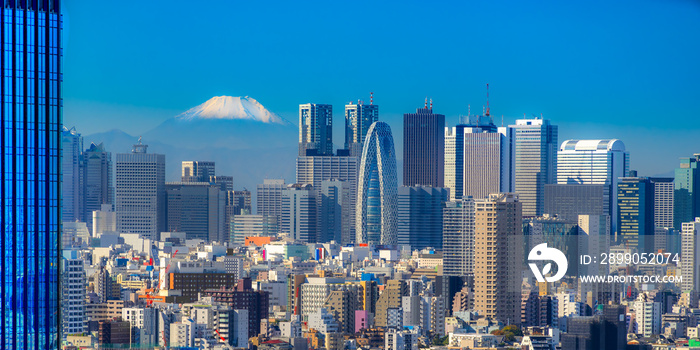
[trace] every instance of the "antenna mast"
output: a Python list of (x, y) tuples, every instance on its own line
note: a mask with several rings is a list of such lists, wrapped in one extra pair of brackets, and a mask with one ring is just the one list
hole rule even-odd
[(370, 92), (370, 105), (373, 105), (373, 92)]
[(487, 83), (486, 85), (487, 101), (485, 116), (486, 116), (490, 117), (490, 113), (489, 98), (489, 84)]

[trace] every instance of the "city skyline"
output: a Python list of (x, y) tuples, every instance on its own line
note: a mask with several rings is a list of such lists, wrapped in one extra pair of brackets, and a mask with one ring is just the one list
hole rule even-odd
[[(519, 4), (462, 3), (448, 12), (445, 8), (407, 4), (357, 4), (372, 10), (370, 25), (349, 32), (330, 24), (349, 15), (340, 5), (278, 5), (263, 9), (254, 4), (211, 4), (222, 11), (209, 11), (197, 6), (194, 13), (205, 10), (210, 22), (184, 30), (160, 19), (152, 24), (147, 10), (163, 7), (156, 2), (139, 11), (86, 2), (66, 3), (64, 103), (66, 126), (76, 125), (85, 135), (120, 127), (135, 137), (189, 108), (218, 95), (253, 96), (272, 111), (295, 123), (298, 104), (310, 101), (335, 105), (334, 139), (343, 143), (342, 108), (348, 101), (367, 100), (373, 91), (376, 103), (382, 106), (382, 120), (398, 131), (402, 114), (413, 111), (426, 97), (433, 98), (435, 111), (446, 115), (447, 125), (455, 125), (458, 115), (479, 111), (486, 105), (485, 83), (491, 83), (491, 113), (498, 125), (502, 114), (509, 124), (518, 118), (540, 114), (560, 126), (560, 139), (617, 138), (623, 140), (633, 154), (647, 153), (654, 162), (631, 159), (631, 167), (646, 176), (670, 172), (679, 158), (692, 152), (692, 136), (699, 129), (693, 122), (700, 112), (696, 103), (698, 68), (694, 64), (700, 57), (700, 50), (689, 43), (698, 41), (700, 35), (692, 25), (700, 9), (692, 2), (654, 3), (623, 2), (600, 7), (582, 3), (558, 4), (542, 8)], [(165, 59), (176, 45), (171, 39), (155, 46), (136, 35), (112, 32), (108, 29), (126, 19), (173, 38), (203, 40), (199, 47), (214, 50), (203, 65), (203, 57), (185, 51), (180, 60)], [(364, 50), (327, 62), (317, 57), (302, 61), (293, 55), (293, 43), (300, 35), (319, 42), (333, 54), (340, 52), (344, 42), (359, 40), (375, 51), (371, 59), (360, 55)], [(426, 20), (437, 24), (420, 30), (407, 27), (403, 20), (425, 12)], [(246, 55), (233, 55), (223, 42), (231, 42), (233, 47), (254, 49), (259, 60), (252, 60)], [(230, 6), (243, 15), (228, 25), (219, 20)], [(148, 62), (115, 51), (115, 47), (125, 47), (149, 56)], [(402, 55), (421, 45), (429, 46), (434, 54), (422, 52), (409, 61)], [(269, 15), (269, 25), (251, 23), (244, 14)], [(307, 24), (290, 22), (300, 10), (316, 19)], [(403, 30), (401, 40), (391, 41), (389, 35), (398, 29)], [(396, 134), (397, 152), (402, 155), (402, 135)], [(170, 16), (184, 15), (176, 6), (167, 10)], [(329, 30), (313, 31), (315, 21)], [(463, 13), (472, 25), (459, 25)], [(675, 123), (659, 123), (660, 118), (672, 118)], [(299, 73), (309, 73), (304, 81), (297, 79)], [(88, 13), (105, 13), (99, 20)], [(358, 80), (356, 73), (372, 73)], [(494, 19), (507, 26), (493, 26)], [(172, 71), (188, 71), (185, 77)], [(98, 65), (88, 60), (105, 59)], [(104, 67), (121, 67), (112, 71)]]

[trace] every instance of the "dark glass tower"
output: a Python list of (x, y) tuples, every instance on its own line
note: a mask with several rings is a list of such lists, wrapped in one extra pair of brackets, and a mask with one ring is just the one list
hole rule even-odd
[(58, 280), (59, 248), (60, 199), (61, 85), (61, 55), (60, 42), (61, 26), (60, 5), (58, 0), (3, 0), (1, 9), (0, 44), (2, 51), (1, 59), (0, 116), (0, 141), (2, 148), (0, 203), (2, 207), (0, 246), (0, 349), (58, 349), (60, 313), (58, 303), (60, 288)]
[(444, 138), (445, 116), (441, 114), (433, 114), (432, 109), (432, 101), (429, 109), (426, 102), (425, 108), (417, 109), (416, 113), (404, 113), (403, 186), (409, 186), (423, 185), (421, 186), (444, 187)]

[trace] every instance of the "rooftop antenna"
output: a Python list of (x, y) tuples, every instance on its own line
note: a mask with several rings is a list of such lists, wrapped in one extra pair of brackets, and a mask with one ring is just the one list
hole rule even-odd
[(487, 102), (485, 116), (489, 116), (490, 117), (489, 97), (489, 85), (487, 82), (486, 86), (487, 98)]
[(433, 106), (433, 102), (431, 97), (430, 102), (430, 109), (432, 112)]
[(470, 109), (470, 104), (468, 104), (468, 116), (469, 118), (471, 114)]
[(501, 127), (505, 126), (504, 125), (504, 117), (502, 113)]
[(370, 105), (373, 105), (373, 92), (370, 92)]
[(424, 108), (427, 109), (428, 107), (428, 99), (426, 95), (425, 99), (425, 103)]

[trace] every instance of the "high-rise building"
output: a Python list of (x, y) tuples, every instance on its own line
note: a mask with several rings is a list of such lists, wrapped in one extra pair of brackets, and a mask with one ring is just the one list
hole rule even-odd
[(350, 233), (354, 231), (354, 214), (355, 207), (350, 204), (355, 202), (356, 196), (351, 195), (350, 184), (348, 181), (334, 180), (327, 180), (321, 182), (321, 203), (318, 215), (320, 224), (319, 237), (319, 241), (324, 242), (328, 242), (332, 240), (339, 243), (346, 243), (355, 242)]
[(282, 191), (287, 188), (284, 179), (265, 179), (263, 183), (257, 186), (256, 198), (257, 206), (256, 214), (272, 216), (276, 217), (278, 223), (281, 223), (282, 201)]
[(397, 244), (397, 228), (396, 224), (397, 216), (397, 177), (396, 158), (392, 133), (389, 125), (383, 122), (376, 122), (371, 125), (364, 143), (358, 179), (358, 184), (356, 208), (356, 243)]
[(412, 187), (400, 186), (398, 192), (397, 223), (397, 234), (398, 244), (403, 245), (410, 245), (412, 250), (421, 250), (428, 247), (443, 251), (443, 204), (448, 200), (449, 194), (449, 189), (424, 186), (416, 186)]
[(0, 239), (0, 297), (2, 301), (0, 323), (0, 348), (9, 350), (22, 349), (58, 349), (60, 345), (59, 296), (61, 291), (59, 282), (61, 205), (62, 197), (61, 185), (62, 169), (60, 149), (62, 136), (62, 19), (59, 0), (42, 1), (3, 1), (0, 15), (2, 78), (0, 118), (3, 124), (0, 139), (2, 158), (0, 162), (0, 202), (2, 221)]
[(105, 150), (103, 143), (97, 145), (93, 143), (86, 149), (81, 158), (83, 198), (83, 219), (87, 224), (88, 228), (92, 229), (92, 215), (93, 211), (100, 210), (105, 204), (114, 205), (114, 188), (112, 184), (112, 157), (111, 153)]
[(629, 154), (625, 149), (623, 142), (619, 140), (614, 139), (610, 140), (568, 140), (563, 142), (558, 155), (557, 166), (557, 184), (600, 184), (610, 186), (610, 206), (612, 222), (612, 234), (617, 233), (618, 201), (618, 183), (620, 178), (629, 176)]
[(682, 223), (693, 221), (695, 217), (700, 217), (700, 170), (698, 166), (700, 163), (700, 153), (692, 155), (694, 157), (681, 158), (680, 167), (675, 169), (674, 190), (674, 226), (677, 230), (681, 229)]
[(218, 175), (220, 176), (213, 175), (215, 176), (210, 176), (208, 182), (213, 183), (220, 185), (222, 190), (223, 191), (227, 192), (228, 191), (232, 191), (233, 189), (233, 177), (231, 176), (224, 176)]
[(389, 313), (391, 309), (402, 309), (402, 298), (409, 295), (408, 287), (405, 280), (388, 280), (385, 287), (378, 299), (375, 308), (376, 312), (374, 325), (378, 327), (389, 327)]
[(610, 186), (601, 184), (597, 185), (591, 184), (549, 184), (545, 186), (544, 214), (555, 215), (562, 219), (574, 221), (578, 220), (578, 215), (611, 215), (610, 190)]
[(681, 239), (681, 274), (683, 278), (681, 285), (681, 292), (690, 292), (696, 302), (700, 293), (700, 264), (697, 263), (700, 258), (700, 218), (695, 218), (695, 221), (687, 222), (682, 224)]
[(491, 194), (488, 198), (475, 200), (475, 261), (480, 262), (474, 266), (475, 291), (474, 308), (480, 311), (480, 315), (494, 318), (507, 324), (519, 324), (521, 319), (520, 309), (523, 244), (522, 239), (522, 205), (519, 201), (517, 195), (512, 193)]
[(230, 243), (244, 245), (246, 237), (263, 237), (276, 236), (278, 233), (278, 224), (275, 216), (244, 214), (240, 215), (234, 215), (231, 222)]
[(472, 196), (476, 198), (482, 198), (490, 193), (499, 192), (511, 192), (514, 186), (511, 128), (499, 128), (486, 118), (482, 123), (481, 116), (463, 117), (462, 123), (455, 126), (445, 128), (445, 187), (450, 189), (450, 200), (460, 199), (464, 196)]
[(403, 186), (414, 186), (419, 185), (437, 187), (444, 187), (444, 151), (445, 143), (444, 138), (445, 116), (441, 114), (434, 114), (432, 110), (432, 101), (429, 109), (426, 101), (426, 107), (417, 109), (416, 113), (404, 113)]
[(514, 152), (514, 189), (522, 203), (524, 216), (539, 216), (543, 214), (544, 198), (544, 185), (556, 183), (557, 169), (558, 126), (551, 124), (549, 120), (534, 118), (536, 119), (522, 119), (516, 120), (516, 124), (508, 127), (512, 128)]
[(474, 201), (472, 198), (464, 198), (457, 201), (446, 202), (443, 214), (443, 274), (447, 276), (464, 276), (473, 275), (474, 269), (474, 214), (475, 216)]
[(83, 144), (82, 136), (76, 131), (75, 126), (69, 129), (63, 125), (61, 136), (61, 142), (62, 156), (61, 160), (62, 178), (61, 186), (62, 198), (62, 218), (64, 222), (83, 221), (83, 203), (81, 162), (81, 155)]
[(211, 161), (182, 161), (182, 169), (181, 182), (209, 182), (211, 176), (216, 176), (215, 167), (215, 162)]
[[(611, 238), (611, 218), (607, 215), (580, 215), (578, 219), (579, 235), (578, 251), (580, 255), (586, 255), (597, 257), (604, 253), (609, 253)], [(609, 284), (597, 283), (579, 283), (579, 299), (593, 308), (596, 303), (601, 303), (608, 298), (606, 295), (610, 286)], [(586, 276), (604, 276), (608, 274), (608, 264), (594, 264), (582, 265), (578, 265), (579, 275)]]
[(379, 106), (373, 104), (372, 99), (369, 105), (360, 100), (356, 105), (351, 102), (345, 105), (345, 149), (349, 151), (350, 156), (360, 157), (362, 152), (362, 147), (369, 128), (374, 122), (378, 121), (379, 113)]
[(115, 210), (117, 214), (117, 231), (127, 233), (137, 233), (147, 238), (157, 239), (160, 232), (165, 232), (166, 216), (165, 163), (165, 155), (147, 153), (147, 146), (139, 140), (138, 144), (134, 145), (132, 153), (117, 154), (116, 169), (116, 195)]
[(316, 155), (333, 155), (332, 127), (332, 105), (308, 103), (308, 104), (299, 104), (299, 156)]
[[(345, 181), (349, 194), (348, 201), (349, 206), (348, 209), (349, 220), (348, 225), (341, 227), (344, 231), (340, 232), (340, 238), (339, 243), (346, 244), (353, 243), (355, 236), (355, 212), (357, 196), (357, 187), (359, 158), (351, 156), (306, 156), (297, 158), (296, 172), (297, 174), (297, 183), (308, 184), (313, 185), (313, 189), (316, 200), (316, 205), (319, 209), (316, 214), (320, 216), (315, 220), (318, 226), (317, 231), (321, 234), (323, 229), (321, 226), (323, 223), (321, 216), (324, 210), (321, 207), (323, 203), (323, 198), (322, 194), (323, 190), (322, 182), (332, 180)], [(319, 236), (319, 242), (326, 242), (327, 237)]]
[(187, 239), (201, 239), (207, 242), (211, 241), (224, 242), (229, 241), (229, 233), (225, 231), (225, 213), (226, 195), (218, 185), (205, 182), (175, 182), (166, 184), (167, 200), (167, 222), (166, 227), (168, 232), (185, 232)]
[[(548, 246), (559, 250), (566, 256), (570, 264), (566, 274), (574, 276), (577, 275), (577, 262), (579, 258), (578, 243), (578, 219), (569, 220), (545, 214), (541, 217), (532, 217), (523, 219), (523, 226), (524, 252), (526, 253), (536, 246), (542, 243), (547, 243)], [(523, 261), (524, 264), (528, 263)]]
[(67, 334), (83, 333), (86, 331), (87, 321), (85, 316), (86, 310), (85, 306), (87, 281), (84, 266), (84, 262), (78, 250), (64, 250), (61, 265), (61, 279), (62, 289), (61, 300), (62, 334), (64, 340)]
[(674, 178), (660, 178), (654, 177), (649, 179), (653, 183), (654, 189), (654, 223), (656, 227), (666, 228), (670, 228), (674, 227), (673, 223), (674, 215)]
[(623, 244), (627, 246), (637, 248), (638, 253), (649, 252), (653, 252), (655, 227), (654, 220), (654, 185), (649, 178), (643, 177), (623, 177), (618, 180), (617, 197), (618, 215), (616, 219), (618, 222), (618, 243)]
[(92, 216), (92, 232), (93, 237), (96, 237), (100, 234), (107, 232), (116, 232), (116, 213), (113, 209), (113, 206), (110, 204), (103, 204), (100, 209), (93, 211)]
[(292, 184), (282, 191), (282, 205), (280, 229), (280, 233), (288, 234), (290, 238), (308, 243), (317, 243), (317, 226), (316, 221), (317, 217), (316, 212), (317, 208), (316, 203), (315, 192), (312, 185), (308, 184)]

